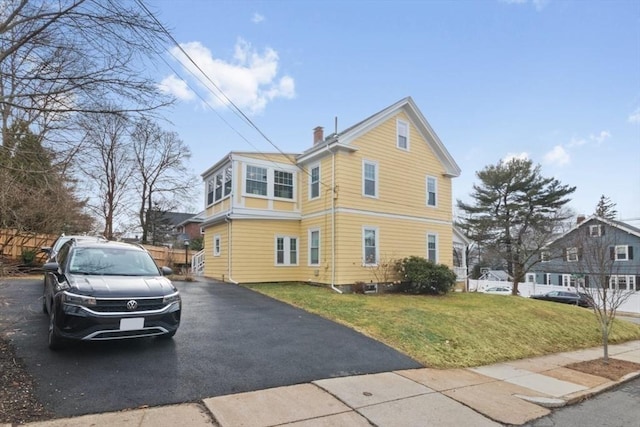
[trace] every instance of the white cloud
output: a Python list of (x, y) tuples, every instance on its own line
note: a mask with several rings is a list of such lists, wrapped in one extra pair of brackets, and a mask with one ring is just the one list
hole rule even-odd
[(262, 15), (256, 12), (257, 13), (254, 13), (251, 20), (252, 20), (252, 22), (257, 24), (263, 22), (265, 19), (266, 18)]
[(508, 153), (502, 160), (503, 163), (507, 163), (511, 161), (512, 160), (525, 160), (529, 159), (529, 154), (525, 152), (520, 152), (522, 153)]
[[(546, 5), (551, 1), (549, 0), (531, 0), (530, 3), (534, 5), (535, 9), (538, 11), (540, 11), (546, 7)], [(511, 4), (523, 5), (529, 3), (529, 0), (498, 0), (502, 3)]]
[(597, 145), (598, 145), (602, 144), (605, 140), (609, 139), (611, 136), (610, 132), (606, 131), (601, 131), (599, 134), (595, 135), (590, 135), (590, 140), (594, 141)]
[(189, 88), (186, 82), (180, 79), (174, 75), (169, 75), (160, 82), (159, 87), (162, 92), (170, 94), (174, 96), (180, 100), (184, 100), (186, 101), (194, 99), (195, 95)]
[(571, 148), (581, 146), (586, 144), (587, 142), (587, 140), (583, 138), (580, 138), (572, 137), (570, 141), (567, 145), (568, 148)]
[(568, 152), (560, 145), (556, 145), (552, 150), (545, 154), (544, 159), (545, 164), (554, 164), (560, 166), (570, 163), (570, 156)]
[(171, 52), (191, 74), (197, 76), (198, 86), (207, 90), (205, 97), (210, 105), (216, 108), (222, 107), (228, 103), (224, 95), (230, 99), (235, 105), (251, 114), (261, 113), (269, 101), (279, 98), (291, 99), (295, 97), (295, 82), (293, 78), (287, 75), (277, 78), (279, 58), (277, 51), (267, 47), (262, 53), (255, 50), (247, 41), (239, 39), (235, 45), (233, 58), (228, 61), (213, 56), (210, 50), (199, 42), (182, 43), (181, 47), (208, 77), (203, 77), (201, 73), (177, 47), (173, 48)]
[(640, 123), (640, 108), (639, 108), (629, 115), (628, 120), (630, 123), (634, 123), (635, 124)]

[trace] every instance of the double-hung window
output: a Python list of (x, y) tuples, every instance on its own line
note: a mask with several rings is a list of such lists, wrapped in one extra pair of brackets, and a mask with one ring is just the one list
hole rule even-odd
[(281, 266), (297, 265), (298, 261), (298, 240), (296, 237), (284, 236), (277, 236), (276, 239), (276, 265)]
[(274, 197), (279, 198), (293, 199), (293, 173), (278, 170), (274, 170)]
[(589, 236), (592, 237), (597, 237), (602, 235), (602, 225), (598, 224), (599, 225), (589, 225), (589, 230), (588, 228)]
[(247, 165), (246, 170), (246, 193), (258, 195), (267, 196), (267, 169), (262, 167)]
[(408, 123), (400, 120), (397, 120), (397, 148), (404, 150), (409, 150), (409, 128)]
[(224, 174), (224, 196), (226, 196), (230, 194), (232, 189), (232, 174), (233, 174), (231, 165), (225, 169)]
[(427, 206), (433, 207), (437, 207), (437, 178), (428, 176), (426, 179), (426, 187), (427, 191), (426, 198), (427, 198), (426, 202)]
[(309, 198), (312, 199), (318, 198), (320, 195), (320, 165), (316, 165), (311, 167), (310, 171), (309, 182)]
[(540, 261), (543, 262), (548, 262), (550, 259), (550, 254), (548, 251), (544, 250), (543, 249), (540, 253)]
[(363, 227), (363, 264), (367, 266), (373, 266), (377, 265), (378, 261), (378, 232), (377, 228), (371, 227)]
[(611, 248), (611, 258), (615, 261), (625, 261), (629, 260), (633, 258), (632, 253), (633, 255), (632, 247), (625, 245), (617, 245)]
[(569, 262), (577, 262), (579, 259), (579, 255), (578, 248), (576, 247), (570, 247), (566, 249), (566, 261)]
[(320, 265), (320, 260), (319, 256), (320, 252), (320, 229), (310, 229), (308, 237), (309, 245), (309, 265)]
[(222, 174), (218, 174), (215, 178), (215, 199), (216, 201), (221, 199), (222, 198), (223, 184), (223, 176)]
[(363, 163), (363, 195), (370, 197), (377, 197), (377, 191), (378, 185), (377, 181), (378, 177), (378, 167), (377, 163), (364, 160)]
[(427, 259), (435, 263), (437, 262), (437, 235), (435, 234), (427, 234)]
[(214, 200), (214, 181), (215, 180), (211, 179), (207, 181), (207, 206), (213, 204)]

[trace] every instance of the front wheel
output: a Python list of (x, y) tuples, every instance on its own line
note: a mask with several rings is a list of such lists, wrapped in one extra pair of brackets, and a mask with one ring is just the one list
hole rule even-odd
[(56, 318), (55, 311), (56, 311), (52, 304), (49, 317), (50, 319), (49, 325), (48, 340), (48, 345), (49, 349), (54, 350), (59, 350), (63, 348), (65, 343), (63, 338), (58, 335), (55, 329)]

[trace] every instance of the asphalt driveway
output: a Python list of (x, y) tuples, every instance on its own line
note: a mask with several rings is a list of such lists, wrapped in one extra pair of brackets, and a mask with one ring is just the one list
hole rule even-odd
[(335, 377), (417, 368), (422, 366), (401, 353), (349, 329), (239, 286), (212, 282), (175, 282), (183, 297), (182, 324), (173, 340), (142, 339), (78, 344), (62, 351), (52, 352), (47, 347), (47, 317), (41, 310), (42, 280), (13, 280), (0, 285), (0, 297), (6, 304), (0, 308), (0, 332), (9, 337), (30, 373), (38, 384), (37, 398), (52, 412), (59, 417), (199, 400), (204, 398), (294, 384)]

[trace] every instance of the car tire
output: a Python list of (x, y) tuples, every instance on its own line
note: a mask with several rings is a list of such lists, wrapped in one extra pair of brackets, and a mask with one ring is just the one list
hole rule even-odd
[(51, 309), (48, 335), (48, 345), (49, 349), (54, 351), (59, 350), (65, 347), (65, 342), (63, 338), (62, 338), (56, 333), (55, 328), (56, 317), (55, 313), (55, 309), (52, 305)]

